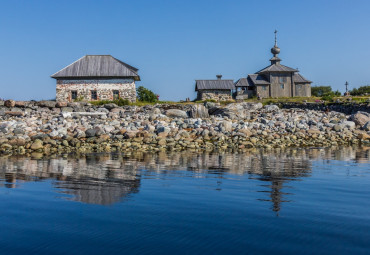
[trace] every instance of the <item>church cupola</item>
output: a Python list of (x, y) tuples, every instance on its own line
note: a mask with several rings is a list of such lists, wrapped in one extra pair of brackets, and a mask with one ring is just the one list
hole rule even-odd
[(275, 30), (275, 44), (273, 48), (271, 48), (271, 52), (274, 56), (270, 59), (272, 65), (275, 64), (280, 64), (281, 59), (278, 56), (279, 52), (280, 54), (280, 49), (277, 45), (277, 30)]

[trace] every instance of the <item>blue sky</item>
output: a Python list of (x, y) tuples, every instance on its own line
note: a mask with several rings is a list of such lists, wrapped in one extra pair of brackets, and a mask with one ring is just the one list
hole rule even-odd
[(270, 50), (274, 42), (273, 30), (278, 29), (278, 44), (281, 49), (282, 64), (299, 69), (302, 75), (313, 81), (313, 85), (329, 85), (343, 92), (345, 80), (349, 80), (350, 88), (370, 84), (370, 1), (364, 0), (349, 1), (333, 0), (289, 1), (242, 1), (234, 0), (224, 1), (188, 0), (184, 1), (168, 0), (97, 1), (90, 0), (34, 1), (0, 0), (0, 7), (0, 98), (22, 100), (37, 99), (50, 99), (55, 97), (55, 80), (49, 76), (86, 54), (110, 54), (123, 61), (138, 68), (142, 81), (137, 83), (150, 89), (159, 94), (161, 100), (179, 100), (188, 97), (195, 98), (194, 85), (196, 79), (213, 79), (219, 72), (224, 78), (236, 80), (257, 71), (268, 65), (271, 55)]

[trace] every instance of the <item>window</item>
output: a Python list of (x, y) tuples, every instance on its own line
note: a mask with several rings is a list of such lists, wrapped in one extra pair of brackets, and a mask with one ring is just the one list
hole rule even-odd
[(284, 89), (284, 84), (280, 84), (281, 89)]
[(282, 83), (286, 82), (287, 78), (286, 80), (286, 77), (284, 77), (280, 76), (279, 78), (279, 82)]
[(96, 90), (92, 90), (91, 93), (91, 100), (97, 100), (97, 91)]
[(266, 91), (267, 90), (267, 86), (262, 86), (262, 90)]
[(119, 91), (117, 90), (113, 90), (113, 99), (115, 100), (119, 99), (120, 95), (119, 97)]
[(72, 100), (76, 100), (77, 98), (77, 91), (73, 90), (75, 91), (71, 91), (71, 98)]

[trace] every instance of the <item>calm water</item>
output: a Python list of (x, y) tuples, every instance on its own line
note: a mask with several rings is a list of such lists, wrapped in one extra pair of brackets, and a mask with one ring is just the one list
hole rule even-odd
[(257, 152), (245, 154), (199, 154), (185, 153), (139, 154), (127, 155), (121, 154), (93, 155), (78, 157), (69, 156), (49, 159), (37, 159), (18, 157), (0, 157), (0, 254), (232, 254), (370, 254), (370, 149), (340, 148), (336, 149), (307, 149), (276, 152)]

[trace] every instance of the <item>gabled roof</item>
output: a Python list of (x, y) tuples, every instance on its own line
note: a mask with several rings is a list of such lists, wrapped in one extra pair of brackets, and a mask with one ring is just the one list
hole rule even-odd
[(255, 85), (267, 85), (271, 83), (262, 75), (256, 74), (249, 74), (248, 76)]
[(196, 84), (195, 91), (206, 89), (213, 89), (226, 90), (230, 90), (235, 89), (235, 87), (233, 81), (234, 80), (196, 80)]
[(235, 87), (242, 87), (253, 86), (253, 84), (246, 78), (242, 78), (238, 80), (235, 83)]
[(94, 78), (119, 78), (130, 77), (136, 80), (140, 80), (138, 73), (138, 69), (127, 64), (115, 58), (110, 55), (86, 55), (51, 76), (53, 78)]
[(257, 74), (267, 72), (298, 72), (298, 70), (296, 69), (291, 68), (284, 65), (278, 64), (272, 64), (261, 70), (257, 72)]
[(306, 79), (300, 74), (299, 73), (295, 73), (293, 77), (294, 84), (295, 83), (311, 83), (313, 82)]

